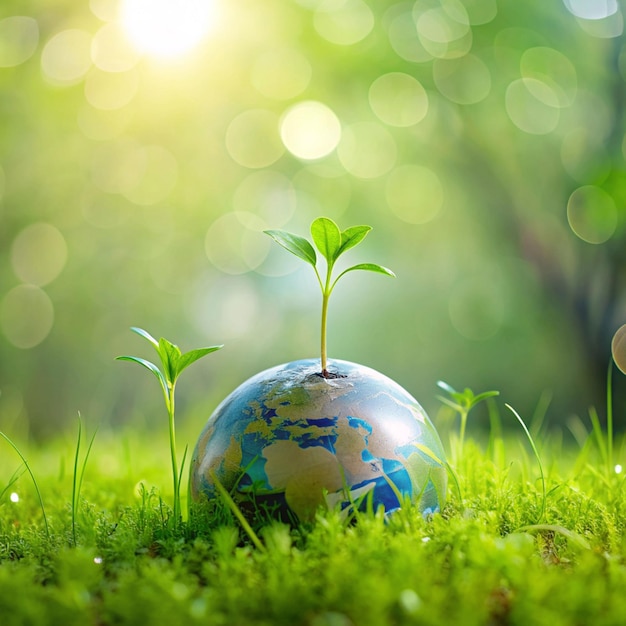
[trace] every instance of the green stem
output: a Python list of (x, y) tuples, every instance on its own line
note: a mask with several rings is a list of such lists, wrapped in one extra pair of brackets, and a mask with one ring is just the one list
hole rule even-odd
[(463, 410), (460, 414), (460, 435), (459, 439), (460, 453), (462, 456), (463, 452), (464, 442), (468, 412), (469, 411)]
[(329, 374), (327, 367), (327, 318), (329, 298), (332, 291), (331, 279), (332, 267), (332, 263), (329, 262), (327, 266), (326, 281), (322, 289), (322, 308), (321, 331), (321, 360), (322, 374), (326, 379)]
[(170, 448), (172, 468), (173, 477), (174, 499), (174, 515), (175, 523), (178, 523), (180, 514), (180, 504), (179, 481), (176, 453), (175, 426), (175, 383), (169, 385), (169, 399), (168, 404), (169, 430)]
[(327, 331), (327, 315), (329, 298), (327, 294), (324, 292), (322, 302), (321, 336), (321, 361), (322, 375), (326, 378), (328, 374), (327, 365), (327, 345), (326, 341)]

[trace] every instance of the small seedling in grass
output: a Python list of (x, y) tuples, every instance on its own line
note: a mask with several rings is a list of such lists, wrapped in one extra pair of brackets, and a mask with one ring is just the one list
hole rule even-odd
[(176, 453), (175, 426), (175, 390), (177, 380), (183, 370), (193, 363), (206, 355), (223, 347), (219, 345), (201, 348), (184, 353), (175, 345), (164, 338), (157, 340), (145, 330), (135, 327), (131, 327), (132, 331), (143, 337), (153, 345), (161, 361), (162, 370), (155, 364), (142, 358), (133, 356), (120, 356), (116, 359), (134, 362), (146, 368), (155, 375), (161, 386), (168, 415), (170, 450), (172, 469), (174, 496), (174, 519), (176, 524), (180, 520), (181, 510), (180, 485), (187, 452), (186, 448), (179, 471)]
[(463, 392), (459, 392), (443, 381), (438, 381), (437, 385), (447, 393), (449, 397), (438, 396), (439, 400), (459, 413), (460, 419), (459, 447), (462, 455), (468, 415), (472, 408), (481, 402), (491, 397), (499, 396), (499, 391), (488, 391), (475, 395), (471, 389), (465, 388)]
[(317, 256), (314, 248), (308, 240), (300, 236), (281, 230), (269, 230), (263, 231), (284, 248), (313, 267), (322, 292), (321, 337), (321, 375), (326, 378), (334, 377), (327, 369), (327, 347), (326, 343), (327, 329), (327, 316), (329, 299), (332, 292), (339, 279), (347, 273), (354, 270), (362, 270), (374, 272), (394, 277), (394, 273), (389, 269), (380, 265), (371, 263), (363, 263), (351, 266), (341, 272), (333, 279), (332, 273), (336, 262), (343, 253), (361, 243), (371, 229), (369, 225), (360, 225), (351, 227), (341, 231), (335, 222), (325, 217), (320, 217), (313, 221), (310, 228), (312, 238), (315, 245), (326, 261), (326, 273), (323, 279), (317, 267)]

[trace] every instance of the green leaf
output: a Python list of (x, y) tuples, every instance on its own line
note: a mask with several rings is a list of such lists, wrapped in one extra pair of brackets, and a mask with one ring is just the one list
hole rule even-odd
[(140, 328), (136, 327), (131, 327), (131, 331), (132, 331), (145, 338), (146, 339), (151, 343), (158, 349), (158, 342), (151, 334), (144, 330)]
[(177, 363), (176, 376), (180, 375), (181, 372), (190, 365), (204, 356), (220, 349), (224, 346), (219, 344), (218, 346), (214, 346), (197, 349), (182, 354)]
[(129, 356), (118, 356), (115, 360), (120, 360), (134, 362), (144, 367), (150, 371), (156, 376), (160, 383), (167, 398), (169, 398), (169, 392), (166, 379), (157, 366), (151, 362), (139, 357)]
[(342, 235), (340, 230), (336, 223), (328, 218), (320, 217), (311, 224), (311, 234), (314, 242), (321, 254), (325, 257), (329, 264), (333, 264), (337, 257), (342, 243)]
[(497, 396), (499, 395), (499, 391), (487, 391), (482, 393), (481, 393), (473, 397), (472, 404), (473, 405), (477, 404), (482, 401), (488, 398)]
[(443, 396), (436, 396), (437, 399), (459, 413), (462, 413), (465, 409), (465, 407), (458, 403), (454, 401)]
[(163, 338), (160, 337), (157, 350), (161, 359), (166, 377), (169, 383), (173, 384), (175, 381), (177, 376), (178, 362), (181, 356), (181, 351), (176, 345)]
[(310, 242), (304, 238), (286, 231), (278, 230), (265, 230), (264, 233), (268, 235), (284, 248), (299, 258), (315, 267), (317, 260), (316, 254), (314, 249)]
[(393, 277), (396, 275), (389, 269), (380, 265), (371, 263), (362, 263), (350, 267), (345, 270), (340, 274), (335, 282), (336, 283), (339, 278), (350, 271), (359, 270), (371, 271), (372, 272), (379, 273)]
[(337, 258), (343, 253), (359, 244), (366, 236), (372, 228), (368, 225), (352, 226), (341, 233), (341, 244), (335, 258)]
[(442, 389), (451, 395), (457, 394), (456, 390), (448, 384), (446, 382), (439, 380), (436, 384)]

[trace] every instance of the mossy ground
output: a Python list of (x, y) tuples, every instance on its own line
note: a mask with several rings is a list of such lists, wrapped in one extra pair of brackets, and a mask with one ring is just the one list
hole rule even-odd
[[(336, 512), (321, 512), (315, 522), (294, 527), (257, 517), (252, 528), (263, 544), (259, 549), (224, 504), (198, 514), (180, 526), (172, 526), (165, 441), (149, 442), (144, 438), (97, 438), (87, 467), (73, 526), (71, 500), (73, 461), (71, 443), (45, 451), (24, 450), (41, 489), (50, 530), (47, 535), (40, 507), (27, 473), (22, 473), (0, 498), (0, 625), (108, 625), (191, 624), (322, 626), (377, 626), (409, 624), (544, 625), (623, 624), (626, 617), (626, 564), (624, 475), (614, 471), (625, 447), (614, 445), (612, 459), (597, 432), (590, 434), (585, 445), (568, 449), (554, 440), (539, 446), (545, 474), (545, 497), (538, 466), (524, 439), (493, 439), (482, 447), (470, 439), (451, 458), (458, 484), (451, 482), (444, 512), (426, 520), (410, 505), (387, 519), (380, 513), (366, 512), (347, 522)], [(8, 485), (19, 461), (7, 447), (0, 457), (0, 492)]]

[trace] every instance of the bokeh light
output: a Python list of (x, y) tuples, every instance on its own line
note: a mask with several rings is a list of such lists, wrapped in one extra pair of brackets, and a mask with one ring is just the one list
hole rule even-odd
[(399, 127), (407, 127), (418, 123), (426, 116), (428, 109), (428, 95), (421, 83), (415, 77), (399, 72), (391, 72), (378, 77), (371, 85), (369, 91), (369, 102), (372, 109), (379, 119), (389, 125)]
[(275, 228), (279, 228), (287, 224), (295, 212), (297, 204), (296, 192), (290, 178), (279, 172), (266, 169), (249, 174), (238, 186), (233, 196), (233, 207), (235, 211), (259, 215), (267, 224), (271, 224)]
[(611, 347), (613, 359), (618, 368), (624, 373), (626, 374), (626, 324), (624, 324), (616, 331), (613, 337)]
[[(404, 5), (397, 5), (389, 10), (386, 16), (388, 24), (387, 28), (389, 40), (393, 49), (398, 56), (407, 61), (417, 63), (427, 62), (433, 58), (431, 54), (424, 47), (419, 38), (411, 7)], [(402, 10), (398, 10), (397, 7), (402, 7)]]
[(270, 239), (262, 232), (269, 227), (263, 220), (253, 213), (241, 211), (235, 211), (221, 216), (213, 222), (206, 233), (205, 242), (205, 252), (210, 262), (218, 269), (227, 274), (242, 274), (255, 269), (261, 265), (269, 253)]
[(440, 92), (450, 100), (456, 103), (465, 105), (478, 103), (483, 100), (489, 95), (491, 88), (491, 76), (487, 65), (477, 57), (471, 54), (466, 54), (460, 58), (454, 59), (436, 59), (433, 64), (433, 77), (436, 85)]
[(572, 230), (579, 238), (588, 243), (595, 244), (602, 244), (612, 237), (616, 229), (618, 221), (618, 212), (613, 198), (600, 187), (589, 185), (578, 188), (571, 194), (567, 204), (567, 219)]
[(139, 53), (130, 43), (125, 32), (120, 24), (116, 22), (111, 22), (102, 26), (95, 35), (92, 42), (91, 51), (92, 60), (95, 66), (100, 69), (107, 72), (124, 72), (133, 68), (139, 62)]
[(323, 0), (317, 8), (314, 14), (314, 27), (320, 35), (332, 43), (340, 45), (352, 45), (364, 39), (373, 29), (375, 21), (372, 11), (363, 0)]
[(460, 57), (468, 53), (472, 47), (473, 37), (468, 14), (462, 2), (458, 0), (440, 0), (439, 5), (431, 6), (427, 4), (416, 3), (413, 9), (416, 27), (420, 41), (425, 50), (436, 58), (455, 58)]
[(277, 115), (269, 110), (255, 109), (243, 112), (233, 119), (226, 130), (225, 144), (228, 152), (235, 162), (247, 168), (262, 168), (270, 166), (280, 158), (284, 151), (278, 132), (279, 119)]
[(62, 85), (70, 85), (79, 82), (84, 78), (91, 66), (91, 53), (92, 37), (89, 32), (79, 29), (68, 29), (60, 32), (51, 37), (45, 45), (41, 55), (41, 66), (44, 76), (52, 83)]
[(23, 282), (39, 286), (43, 286), (53, 281), (60, 274), (64, 267), (67, 259), (67, 245), (65, 239), (59, 230), (51, 224), (43, 223), (35, 223), (24, 228), (16, 237), (11, 248), (11, 263), (16, 276)]
[(304, 160), (316, 160), (324, 157), (331, 153), (337, 146), (341, 137), (341, 125), (335, 113), (323, 103), (314, 101), (306, 101), (297, 104), (286, 111), (282, 118), (280, 125), (280, 135), (285, 146), (294, 156)]
[(577, 17), (590, 20), (599, 20), (615, 14), (619, 8), (617, 0), (563, 0), (566, 7), (571, 13)]
[(443, 186), (437, 174), (427, 167), (411, 164), (403, 164), (392, 171), (387, 178), (386, 189), (386, 200), (393, 213), (403, 221), (412, 224), (424, 224), (434, 219), (442, 207), (444, 196)]
[(122, 0), (120, 18), (130, 40), (140, 52), (159, 58), (168, 59), (184, 55), (199, 45), (209, 32), (215, 19), (213, 2), (209, 0), (180, 0), (173, 2), (166, 0)]
[(532, 78), (521, 78), (510, 83), (506, 91), (505, 107), (510, 119), (519, 129), (530, 134), (543, 135), (554, 131), (558, 124), (560, 117), (559, 100), (557, 95), (547, 84)]
[(251, 71), (251, 82), (258, 91), (266, 97), (278, 100), (288, 100), (297, 96), (303, 92), (309, 84), (312, 74), (311, 64), (303, 54), (294, 47), (285, 47), (270, 50), (260, 55), (255, 61)]
[(8, 341), (14, 346), (21, 349), (28, 349), (33, 348), (43, 342), (51, 331), (54, 321), (54, 307), (48, 295), (39, 287), (32, 285), (18, 285), (6, 293), (0, 304), (0, 328)]
[(139, 86), (139, 79), (137, 74), (134, 70), (113, 73), (93, 68), (86, 77), (84, 89), (87, 102), (95, 108), (108, 111), (122, 108), (131, 102), (137, 93)]
[(34, 18), (26, 16), (12, 16), (0, 19), (0, 68), (14, 67), (23, 63), (33, 55), (37, 47), (39, 39), (39, 28), (38, 23)]
[[(524, 78), (534, 79), (538, 82), (530, 81), (524, 83), (538, 99), (551, 106), (565, 107), (573, 103), (577, 92), (577, 75), (574, 66), (566, 56), (556, 50), (546, 47), (536, 47), (525, 50), (520, 61), (520, 71)], [(549, 93), (542, 85), (547, 85), (550, 89)], [(556, 95), (556, 101), (552, 96)]]
[(397, 153), (396, 143), (392, 135), (381, 125), (373, 122), (359, 122), (344, 129), (338, 148), (338, 154), (340, 161), (347, 171), (356, 177), (364, 179), (376, 178), (382, 176), (390, 171), (396, 163)]

